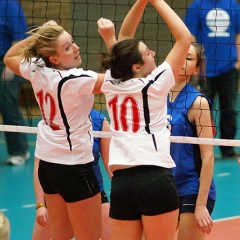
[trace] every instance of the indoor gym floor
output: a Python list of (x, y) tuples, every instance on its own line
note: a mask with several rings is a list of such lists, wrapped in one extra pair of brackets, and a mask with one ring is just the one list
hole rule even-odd
[[(10, 166), (5, 162), (8, 157), (5, 142), (3, 131), (0, 135), (0, 211), (3, 211), (10, 220), (11, 228), (11, 235), (10, 240), (31, 240), (34, 219), (35, 217), (35, 201), (33, 189), (33, 160), (36, 135), (34, 134), (28, 134), (29, 145), (29, 149), (31, 156), (25, 165), (21, 166)], [(217, 199), (214, 211), (212, 215), (214, 222), (214, 226), (211, 234), (207, 238), (207, 240), (240, 240), (240, 167), (236, 159), (231, 159), (225, 160), (220, 157), (219, 151), (219, 147), (215, 146), (215, 161), (214, 178), (217, 188)], [(110, 181), (104, 169), (102, 163), (101, 165), (105, 182), (105, 188), (108, 195), (110, 191)], [(239, 130), (236, 139), (240, 139), (240, 132)], [(41, 119), (35, 119), (36, 124)]]

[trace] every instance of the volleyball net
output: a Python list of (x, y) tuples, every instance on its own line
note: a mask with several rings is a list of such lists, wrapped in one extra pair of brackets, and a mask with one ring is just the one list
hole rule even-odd
[[(24, 12), (29, 28), (40, 26), (47, 21), (52, 19), (65, 28), (68, 32), (72, 34), (76, 43), (80, 47), (81, 57), (83, 61), (81, 67), (84, 69), (90, 69), (101, 73), (100, 63), (98, 58), (94, 52), (106, 51), (104, 43), (98, 33), (97, 24), (97, 20), (101, 17), (111, 19), (115, 25), (117, 36), (123, 20), (127, 13), (134, 3), (135, 0), (39, 0), (19, 0)], [(144, 41), (148, 47), (156, 52), (156, 61), (158, 65), (164, 60), (174, 43), (174, 39), (165, 23), (158, 14), (151, 4), (148, 4), (145, 11), (136, 33), (135, 37)], [(20, 80), (18, 98), (19, 100), (19, 107), (27, 122), (27, 126), (17, 126), (1, 124), (0, 131), (19, 132), (37, 134), (37, 124), (41, 119), (41, 114), (33, 93), (30, 82)], [(232, 146), (240, 146), (240, 140), (234, 140), (220, 139), (217, 135), (214, 139), (194, 138), (182, 136), (178, 137), (171, 136), (171, 142)], [(185, 0), (165, 0), (183, 20), (187, 8), (193, 1)], [(96, 95), (95, 98), (94, 108), (105, 115), (108, 120), (104, 95)], [(218, 133), (220, 127), (219, 118), (220, 112), (219, 104), (215, 104), (213, 107), (214, 124)], [(105, 132), (98, 132), (94, 131), (94, 137), (111, 137), (111, 133)], [(239, 100), (238, 98), (237, 110), (239, 113)], [(4, 98), (9, 97), (5, 94)], [(239, 132), (239, 125), (237, 130)]]

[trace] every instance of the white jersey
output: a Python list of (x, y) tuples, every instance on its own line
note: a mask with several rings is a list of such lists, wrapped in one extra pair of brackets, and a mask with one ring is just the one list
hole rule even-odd
[(77, 68), (69, 70), (60, 70), (46, 67), (43, 61), (39, 60), (37, 64), (33, 62), (29, 65), (28, 63), (22, 63), (20, 66), (21, 73), (24, 78), (30, 80), (38, 103), (42, 114), (43, 119), (38, 123), (38, 132), (35, 152), (35, 156), (45, 161), (62, 164), (72, 165), (77, 164), (84, 164), (93, 161), (92, 148), (93, 141), (91, 123), (89, 119), (89, 115), (94, 103), (94, 95), (92, 94), (98, 75), (95, 71), (86, 71)]
[(175, 165), (170, 155), (170, 133), (167, 127), (167, 95), (175, 82), (172, 70), (168, 63), (164, 62), (149, 75), (145, 78), (134, 78), (124, 82), (112, 78), (109, 69), (106, 73), (104, 82), (101, 89), (106, 98), (107, 108), (111, 122), (110, 124), (112, 135), (110, 146), (109, 161), (109, 166), (116, 165), (129, 165), (133, 166), (142, 165), (154, 165), (169, 168), (174, 167)]

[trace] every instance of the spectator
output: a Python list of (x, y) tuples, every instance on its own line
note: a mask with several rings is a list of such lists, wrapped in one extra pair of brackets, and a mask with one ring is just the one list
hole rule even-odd
[[(21, 126), (25, 125), (25, 121), (23, 117), (22, 113), (19, 107), (18, 98), (19, 83), (18, 80), (19, 79), (10, 69), (5, 66), (3, 62), (3, 58), (6, 53), (10, 47), (18, 41), (23, 39), (26, 37), (27, 27), (26, 20), (22, 9), (18, 1), (16, 0), (9, 1), (5, 0), (0, 0), (0, 111), (3, 120), (3, 124), (8, 125), (17, 125)], [(29, 157), (27, 137), (26, 133), (12, 132), (5, 132), (6, 141), (8, 153), (10, 156), (7, 161), (11, 164), (18, 165), (24, 164)]]
[[(234, 139), (236, 132), (236, 101), (238, 90), (238, 83), (240, 64), (239, 60), (240, 46), (240, 7), (236, 0), (194, 0), (192, 4), (188, 7), (185, 18), (185, 22), (193, 36), (193, 41), (201, 43), (204, 48), (207, 61), (206, 64), (206, 69), (207, 85), (202, 87), (202, 91), (208, 96), (212, 103), (214, 109), (214, 98), (218, 93), (220, 108), (220, 138), (225, 139)], [(240, 155), (230, 146), (220, 146), (222, 157), (226, 158), (237, 157)]]

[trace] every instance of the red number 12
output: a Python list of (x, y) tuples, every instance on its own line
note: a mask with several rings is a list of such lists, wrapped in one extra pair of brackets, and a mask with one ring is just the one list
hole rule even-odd
[[(50, 126), (53, 130), (59, 130), (60, 128), (59, 126), (53, 123), (54, 119), (56, 115), (57, 110), (56, 109), (56, 105), (53, 97), (48, 93), (45, 94), (45, 97), (43, 90), (40, 90), (40, 91), (36, 93), (37, 97), (39, 100), (39, 106), (41, 110), (42, 114), (42, 116), (46, 124)], [(45, 114), (44, 107), (44, 100), (46, 105), (49, 104), (50, 108), (50, 114), (49, 119), (47, 119)]]

